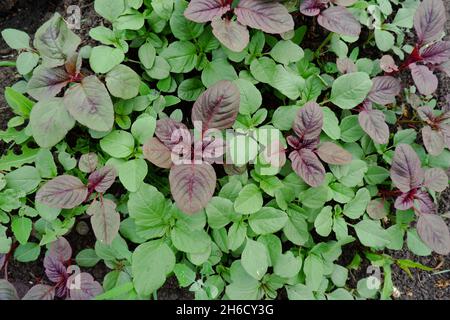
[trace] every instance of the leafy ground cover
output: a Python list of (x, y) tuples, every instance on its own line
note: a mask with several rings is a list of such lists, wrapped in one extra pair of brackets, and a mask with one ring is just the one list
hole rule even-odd
[[(387, 252), (405, 247), (416, 255), (449, 254), (448, 228), (436, 209), (435, 201), (449, 183), (444, 170), (448, 170), (447, 102), (439, 103), (430, 95), (438, 88), (434, 71), (447, 71), (448, 43), (440, 40), (446, 19), (441, 1), (393, 3), (343, 3), (303, 2), (300, 13), (319, 17), (300, 20), (297, 2), (243, 1), (217, 1), (214, 8), (204, 2), (118, 1), (113, 5), (97, 0), (94, 9), (111, 24), (91, 29), (89, 35), (98, 42), (77, 51), (80, 40), (57, 14), (36, 32), (32, 49), (28, 36), (13, 30), (3, 31), (4, 40), (20, 53), (15, 66), (24, 79), (6, 91), (6, 99), (16, 114), (1, 137), (11, 150), (2, 159), (3, 180), (4, 269), (12, 259), (27, 263), (44, 256), (45, 280), (28, 291), (26, 298), (118, 298), (156, 298), (167, 276), (175, 275), (179, 287), (189, 287), (197, 298), (273, 298), (285, 291), (290, 299), (390, 298), (393, 293), (391, 266), (428, 269), (413, 261), (388, 257)], [(71, 259), (71, 247), (63, 237), (74, 228), (81, 234), (89, 221), (98, 242)], [(359, 267), (362, 259), (368, 259), (384, 278), (364, 277), (352, 286), (348, 271)], [(93, 267), (102, 260), (111, 271), (101, 280), (72, 268), (75, 262), (82, 267)], [(316, 21), (329, 31), (318, 46), (310, 48), (306, 40)], [(15, 290), (7, 281), (1, 282), (5, 297), (14, 298)], [(351, 263), (343, 265), (340, 256), (354, 256)], [(75, 278), (80, 280), (81, 289), (73, 289)], [(213, 135), (228, 128), (229, 136)], [(227, 155), (225, 164), (217, 160), (223, 154)], [(413, 38), (408, 33), (411, 29), (418, 34)]]

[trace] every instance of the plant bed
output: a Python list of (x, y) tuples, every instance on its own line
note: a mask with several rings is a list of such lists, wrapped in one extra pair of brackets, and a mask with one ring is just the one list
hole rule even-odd
[[(22, 75), (13, 67), (3, 67), (0, 75), (2, 124), (0, 135), (5, 185), (2, 192), (22, 204), (4, 206), (4, 235), (0, 234), (6, 257), (9, 282), (0, 282), (0, 291), (26, 298), (175, 299), (263, 299), (346, 299), (350, 298), (443, 299), (449, 298), (448, 218), (439, 218), (448, 212), (448, 179), (440, 179), (448, 169), (449, 151), (431, 143), (447, 121), (426, 116), (430, 105), (437, 116), (447, 107), (445, 77), (438, 89), (430, 70), (444, 69), (450, 49), (428, 55), (428, 62), (411, 51), (415, 42), (422, 47), (438, 41), (443, 30), (441, 1), (425, 1), (418, 14), (412, 4), (356, 2), (347, 9), (334, 3), (330, 8), (309, 2), (298, 9), (298, 1), (287, 1), (283, 4), (243, 0), (204, 13), (200, 2), (170, 1), (126, 1), (128, 8), (96, 1), (77, 1), (81, 11), (81, 29), (70, 31), (54, 10), (71, 22), (70, 1), (41, 2), (39, 15), (25, 27), (20, 18), (26, 10), (36, 10), (22, 0), (6, 15), (0, 29), (17, 28), (32, 34), (47, 19), (72, 41), (61, 39), (53, 50), (46, 42), (34, 42), (33, 49), (11, 43), (24, 35), (11, 33), (3, 36), (18, 51), (1, 44), (2, 59), (13, 60), (21, 53), (17, 66)], [(40, 81), (41, 72), (61, 72), (66, 62), (65, 74), (58, 89)], [(253, 21), (243, 13), (256, 4), (277, 18)], [(53, 118), (53, 131), (41, 130), (48, 122), (41, 115), (62, 105), (69, 110)], [(226, 144), (208, 137), (208, 129), (228, 130), (232, 137)], [(69, 269), (80, 266), (82, 290), (65, 288), (76, 279)], [(253, 129), (275, 131), (275, 139), (265, 144)], [(412, 17), (415, 11), (416, 20), (434, 18), (435, 30), (417, 22), (415, 39)], [(200, 146), (204, 156), (202, 163), (189, 163), (192, 151)], [(39, 67), (24, 65), (24, 53), (37, 55)], [(238, 150), (255, 147), (254, 142), (263, 146), (250, 158)], [(394, 205), (395, 198), (408, 196), (419, 203)], [(363, 16), (373, 10), (380, 15), (374, 25)], [(215, 160), (225, 149), (230, 156), (225, 165)], [(41, 26), (36, 38), (44, 39), (49, 29)], [(65, 184), (66, 199), (54, 195)], [(190, 136), (194, 125), (202, 140)], [(422, 174), (428, 169), (432, 179), (423, 181)], [(399, 240), (401, 230), (408, 231), (404, 242)], [(183, 160), (173, 158), (175, 153), (183, 153)], [(56, 264), (60, 269), (56, 276), (51, 271)], [(417, 235), (415, 226), (418, 220), (422, 226)], [(381, 283), (376, 289), (370, 287), (372, 281)], [(406, 174), (402, 167), (405, 162), (409, 164)], [(11, 195), (25, 188), (25, 194)], [(326, 192), (327, 198), (313, 197)]]

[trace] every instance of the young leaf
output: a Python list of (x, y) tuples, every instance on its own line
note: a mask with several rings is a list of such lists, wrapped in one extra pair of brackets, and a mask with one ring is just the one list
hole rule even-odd
[(88, 192), (87, 187), (78, 178), (68, 175), (61, 175), (49, 181), (40, 188), (36, 195), (36, 200), (50, 207), (69, 209), (73, 208), (81, 204), (86, 199)]
[(27, 93), (35, 99), (39, 101), (40, 100), (51, 98), (55, 96), (68, 84), (70, 80), (70, 76), (63, 67), (53, 68), (49, 69), (41, 66), (34, 70), (33, 74), (27, 86)]
[(34, 286), (33, 286), (25, 295), (22, 299), (23, 300), (42, 300), (40, 301), (49, 300), (53, 300), (55, 296), (55, 287), (43, 284), (38, 284)]
[(155, 137), (148, 140), (143, 146), (143, 152), (145, 159), (146, 159), (155, 165), (162, 168), (170, 168), (172, 165), (171, 152), (163, 143), (162, 144), (158, 138)]
[(384, 144), (388, 143), (389, 137), (389, 128), (385, 121), (385, 116), (382, 111), (378, 110), (368, 109), (364, 109), (359, 113), (358, 117), (358, 121), (360, 125), (367, 134), (371, 137), (373, 141), (380, 144)]
[(90, 152), (91, 153), (84, 154), (81, 156), (78, 164), (79, 168), (82, 172), (89, 173), (93, 172), (97, 167), (98, 163), (98, 157), (96, 153)]
[(436, 156), (440, 154), (441, 154), (444, 149), (445, 145), (444, 142), (444, 138), (441, 132), (434, 130), (429, 126), (428, 125), (423, 127), (421, 131), (422, 133), (422, 137), (424, 145), (427, 151), (430, 155)]
[(441, 34), (444, 30), (446, 19), (446, 10), (442, 1), (443, 0), (423, 0), (420, 4), (415, 14), (414, 19), (414, 27), (418, 38), (419, 44), (425, 44), (437, 39)]
[(418, 206), (416, 204), (415, 208), (419, 215), (420, 214), (435, 214), (437, 210), (437, 207), (430, 196), (426, 191), (422, 190), (418, 190), (415, 194), (414, 198), (415, 202)]
[(89, 187), (98, 192), (103, 193), (107, 191), (111, 186), (114, 182), (117, 176), (116, 169), (112, 166), (108, 165), (91, 173), (89, 177)]
[(232, 51), (236, 52), (240, 52), (244, 50), (247, 46), (249, 42), (249, 33), (248, 29), (237, 21), (219, 18), (215, 18), (212, 22), (213, 33), (218, 40), (226, 47)]
[(111, 244), (114, 239), (117, 235), (119, 231), (120, 223), (120, 216), (116, 209), (116, 204), (112, 200), (104, 198), (104, 199), (100, 201), (94, 200), (87, 210), (87, 214), (91, 215), (91, 222), (94, 233), (97, 239), (101, 242), (108, 245)]
[(421, 239), (432, 249), (436, 252), (443, 255), (448, 255), (450, 252), (450, 236), (448, 227), (444, 220), (440, 216), (433, 214), (421, 214), (417, 223), (417, 231)]
[(36, 104), (31, 111), (30, 120), (31, 131), (34, 139), (39, 146), (43, 148), (51, 148), (63, 139), (66, 135), (75, 125), (75, 121), (65, 108), (62, 98), (55, 97), (50, 99), (41, 101)]
[(343, 7), (339, 6), (333, 6), (321, 12), (318, 17), (317, 20), (320, 25), (330, 31), (346, 36), (358, 37), (361, 31), (361, 25), (355, 18), (349, 10)]
[(64, 263), (68, 261), (71, 259), (72, 253), (72, 249), (68, 241), (63, 237), (59, 237), (56, 241), (53, 241), (50, 245), (50, 247), (47, 255), (52, 257), (58, 261)]
[(421, 49), (420, 54), (422, 58), (424, 63), (438, 64), (446, 62), (450, 60), (450, 41), (440, 41), (435, 43), (434, 43), (427, 47)]
[(325, 170), (322, 164), (315, 154), (311, 150), (307, 149), (301, 149), (299, 150), (295, 150), (290, 153), (289, 157), (292, 163), (292, 166), (295, 172), (308, 184), (313, 187), (316, 187), (322, 184), (325, 176)]
[(317, 151), (317, 153), (321, 160), (329, 164), (341, 165), (350, 163), (352, 160), (352, 155), (347, 151), (341, 147), (331, 142), (325, 142), (320, 145)]
[(19, 300), (19, 298), (17, 292), (15, 288), (11, 283), (4, 279), (0, 279), (0, 300), (8, 301), (9, 300)]
[(368, 99), (374, 102), (382, 105), (386, 105), (395, 102), (395, 97), (399, 94), (401, 89), (400, 80), (390, 76), (380, 76), (372, 79), (372, 87), (370, 93), (369, 91)]
[(191, 0), (189, 5), (184, 14), (186, 18), (195, 22), (202, 23), (206, 22), (211, 21), (216, 17), (220, 17), (231, 9), (230, 5), (230, 1), (224, 0)]
[(421, 94), (425, 95), (429, 95), (433, 93), (437, 90), (438, 84), (438, 79), (428, 67), (423, 65), (418, 65), (414, 63), (409, 65), (411, 72), (412, 77), (417, 88)]
[(69, 277), (67, 281), (67, 285), (70, 289), (69, 294), (71, 300), (90, 300), (94, 299), (98, 295), (104, 292), (101, 284), (94, 280), (94, 278), (88, 273), (83, 272), (78, 274), (75, 274)]
[(203, 163), (201, 164), (188, 164), (176, 165), (172, 167), (169, 177), (171, 193), (179, 208), (186, 213), (191, 214), (198, 212), (204, 208), (212, 197), (214, 193), (216, 184), (216, 174), (213, 167), (207, 163)]
[(425, 171), (424, 180), (424, 186), (432, 190), (437, 192), (441, 192), (445, 190), (448, 186), (449, 185), (448, 181), (448, 177), (446, 173), (443, 169), (439, 168), (430, 168), (432, 169), (428, 169)]
[(114, 111), (112, 102), (108, 92), (103, 83), (95, 76), (89, 76), (84, 78), (81, 83), (69, 88), (66, 92), (64, 99), (64, 102), (69, 112), (77, 121), (93, 130), (100, 131), (110, 131), (114, 122)]
[(191, 144), (191, 135), (189, 131), (185, 125), (170, 118), (165, 118), (157, 121), (155, 133), (156, 137), (168, 148), (171, 150), (176, 146), (182, 143)]
[(209, 129), (226, 129), (231, 127), (234, 123), (239, 111), (240, 99), (240, 94), (239, 90), (233, 82), (225, 80), (216, 83), (203, 93), (196, 101), (192, 110), (192, 121), (195, 122), (197, 121), (202, 123), (202, 128), (203, 132)]
[(323, 126), (323, 113), (320, 107), (317, 103), (313, 102), (307, 102), (304, 107), (299, 110), (296, 117), (294, 121), (293, 128), (294, 131), (300, 139), (308, 140), (317, 138), (319, 136)]
[(294, 29), (294, 21), (291, 15), (283, 4), (269, 0), (240, 0), (237, 6), (234, 10), (238, 20), (242, 24), (257, 29), (261, 30), (267, 33), (278, 34), (290, 31)]
[(396, 187), (402, 191), (407, 192), (422, 185), (424, 178), (424, 172), (421, 167), (421, 163), (419, 158), (416, 153), (412, 148), (412, 147), (406, 144), (399, 144), (396, 148), (390, 171), (392, 180)]
[(326, 5), (328, 1), (324, 0), (305, 0), (301, 2), (300, 7), (300, 12), (305, 15), (308, 16), (316, 16), (320, 14), (321, 10), (326, 8)]

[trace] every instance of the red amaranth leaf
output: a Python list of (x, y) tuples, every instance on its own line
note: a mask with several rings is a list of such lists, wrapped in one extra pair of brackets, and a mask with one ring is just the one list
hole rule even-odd
[(368, 99), (375, 103), (381, 104), (382, 105), (386, 105), (395, 102), (395, 97), (400, 93), (401, 87), (400, 80), (391, 76), (379, 76), (372, 79), (373, 84), (371, 90), (368, 95)]
[(116, 204), (112, 200), (104, 198), (100, 201), (95, 200), (91, 204), (87, 210), (87, 214), (91, 215), (91, 222), (92, 228), (97, 239), (100, 242), (107, 245), (111, 244), (114, 239), (117, 235), (119, 231), (120, 223), (120, 216), (116, 209)]
[(421, 163), (419, 158), (416, 153), (412, 148), (412, 147), (406, 144), (399, 144), (396, 148), (392, 163), (390, 172), (391, 178), (395, 186), (403, 192), (407, 192), (413, 189), (420, 187), (422, 185), (424, 178), (424, 172), (421, 167)]
[(216, 174), (213, 167), (207, 163), (203, 163), (199, 164), (188, 164), (174, 165), (171, 170), (169, 177), (171, 193), (178, 207), (184, 212), (190, 214), (196, 213), (205, 208), (214, 193), (216, 184)]
[(89, 183), (89, 188), (98, 192), (103, 193), (107, 191), (111, 186), (114, 182), (117, 176), (117, 173), (115, 168), (111, 166), (105, 166), (102, 168), (97, 170), (90, 174), (89, 179), (88, 177)]
[(420, 54), (422, 58), (424, 63), (438, 64), (446, 62), (450, 60), (450, 41), (441, 41), (434, 43), (427, 47), (425, 47), (420, 50)]
[(371, 137), (373, 141), (379, 144), (386, 144), (389, 139), (389, 128), (385, 121), (385, 116), (382, 111), (378, 110), (370, 109), (365, 109), (360, 112), (358, 116), (358, 120), (360, 125), (367, 134)]
[(88, 192), (87, 188), (80, 179), (69, 175), (61, 175), (49, 181), (40, 188), (36, 195), (36, 200), (50, 207), (69, 209), (73, 208), (81, 204), (86, 199)]
[(446, 255), (450, 254), (450, 236), (448, 227), (444, 220), (439, 216), (435, 214), (421, 214), (417, 223), (417, 231), (421, 239), (434, 251), (439, 254)]
[(28, 83), (27, 88), (27, 93), (38, 101), (54, 97), (66, 86), (67, 86), (70, 80), (70, 76), (63, 67), (53, 68), (49, 69), (41, 66), (35, 69), (31, 78)]
[(427, 125), (422, 128), (422, 137), (424, 145), (428, 153), (435, 156), (441, 154), (444, 149), (444, 138), (441, 132), (434, 130), (429, 126)]
[(88, 273), (83, 272), (78, 274), (76, 273), (69, 277), (67, 281), (67, 286), (70, 290), (69, 291), (70, 300), (91, 300), (102, 293), (103, 293), (103, 289), (101, 285), (96, 280), (95, 282), (94, 278)]
[(244, 50), (247, 46), (250, 38), (248, 29), (238, 21), (226, 19), (219, 18), (215, 18), (212, 22), (212, 28), (214, 36), (226, 47), (232, 51), (236, 52), (240, 52)]
[(360, 35), (361, 29), (361, 25), (347, 8), (339, 6), (333, 6), (321, 12), (318, 17), (318, 22), (321, 26), (330, 31), (343, 35), (356, 37)]
[(64, 263), (70, 260), (72, 256), (72, 249), (68, 241), (63, 237), (59, 237), (58, 239), (51, 243), (48, 253), (48, 255), (52, 256), (53, 257), (57, 260), (63, 263)]
[(67, 272), (66, 268), (62, 262), (60, 261), (55, 257), (49, 254), (47, 254), (44, 259), (44, 262), (45, 272), (49, 280), (56, 284), (60, 283), (64, 283), (67, 277)]
[(216, 17), (220, 17), (231, 9), (230, 1), (224, 0), (191, 0), (187, 8), (184, 13), (185, 17), (190, 20), (199, 23), (204, 23), (212, 20)]
[(34, 286), (25, 294), (25, 296), (21, 299), (24, 300), (39, 300), (43, 301), (48, 300), (53, 300), (55, 296), (55, 288), (51, 286), (42, 284), (38, 284)]
[(308, 184), (313, 187), (319, 186), (323, 183), (325, 175), (325, 170), (322, 164), (315, 154), (311, 150), (307, 149), (301, 149), (290, 152), (289, 157), (292, 163), (292, 167), (295, 172)]
[(172, 153), (158, 138), (154, 137), (146, 142), (143, 146), (143, 152), (145, 159), (146, 159), (155, 165), (159, 167), (168, 169), (172, 166), (172, 162), (171, 157)]
[(394, 205), (395, 208), (399, 210), (407, 210), (413, 207), (414, 205), (414, 197), (416, 193), (416, 189), (409, 191), (401, 194), (401, 195), (396, 198)]
[(415, 14), (414, 19), (414, 27), (418, 38), (419, 44), (425, 44), (437, 39), (441, 35), (444, 30), (446, 19), (446, 10), (442, 0), (423, 0), (420, 4)]
[(314, 139), (319, 136), (323, 126), (323, 113), (319, 105), (315, 102), (308, 102), (299, 110), (294, 121), (293, 126), (294, 131), (301, 140), (305, 140)]
[(156, 126), (155, 135), (165, 146), (171, 150), (176, 146), (182, 143), (190, 145), (192, 143), (191, 134), (188, 128), (182, 123), (176, 121), (170, 118), (165, 118), (157, 121)]
[(325, 142), (320, 145), (317, 152), (321, 160), (329, 164), (340, 165), (347, 164), (352, 161), (352, 155), (347, 151), (341, 147), (331, 142)]
[(429, 95), (435, 92), (438, 86), (438, 79), (429, 68), (423, 65), (418, 65), (414, 63), (409, 65), (411, 72), (412, 77), (417, 88), (421, 94), (425, 95)]
[(432, 168), (430, 169), (426, 169), (425, 172), (424, 186), (431, 190), (438, 192), (442, 192), (443, 191), (447, 188), (449, 184), (448, 181), (448, 177), (446, 173), (443, 169), (439, 168)]
[(420, 214), (432, 214), (436, 213), (437, 207), (430, 196), (429, 193), (423, 190), (418, 190), (415, 194), (414, 198), (415, 202), (415, 208), (418, 212)]
[(316, 16), (320, 14), (321, 10), (325, 9), (329, 1), (327, 0), (303, 0), (300, 5), (300, 12), (305, 15), (308, 16)]

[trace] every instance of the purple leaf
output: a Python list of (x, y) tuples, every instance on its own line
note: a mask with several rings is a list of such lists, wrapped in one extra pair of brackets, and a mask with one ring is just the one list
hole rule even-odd
[(112, 129), (114, 121), (114, 110), (111, 98), (104, 84), (95, 76), (88, 76), (82, 80), (82, 82), (71, 87), (66, 92), (64, 98), (64, 102), (70, 114), (80, 123), (93, 130), (105, 132)]
[(349, 10), (343, 7), (339, 6), (334, 6), (322, 11), (318, 17), (318, 23), (323, 27), (330, 31), (343, 35), (356, 37), (360, 35), (361, 29), (361, 24), (357, 21)]
[(417, 223), (417, 231), (421, 239), (434, 251), (439, 254), (446, 255), (450, 254), (450, 236), (448, 227), (444, 220), (439, 216), (435, 214), (421, 214)]
[(441, 154), (444, 149), (444, 138), (441, 132), (434, 130), (429, 126), (427, 125), (422, 128), (422, 137), (424, 145), (428, 153), (435, 156)]
[(213, 167), (207, 163), (200, 164), (186, 164), (176, 165), (172, 167), (169, 177), (171, 193), (178, 207), (184, 212), (190, 214), (196, 213), (205, 208), (214, 193), (216, 184), (216, 174)]
[(338, 58), (336, 62), (337, 68), (338, 69), (340, 73), (345, 74), (356, 72), (358, 71), (357, 68), (356, 64), (350, 59), (345, 57), (346, 58)]
[(105, 166), (102, 168), (97, 170), (90, 174), (89, 179), (89, 188), (98, 192), (103, 193), (107, 191), (111, 186), (114, 182), (117, 176), (117, 173), (115, 168), (111, 166)]
[(432, 168), (425, 171), (424, 186), (431, 190), (438, 192), (442, 192), (443, 191), (447, 188), (449, 184), (448, 181), (448, 177), (446, 173), (443, 169), (439, 168)]
[(303, 149), (297, 150), (291, 152), (289, 156), (292, 163), (293, 170), (308, 184), (313, 187), (320, 186), (323, 182), (325, 175), (325, 170), (322, 164), (315, 154), (311, 150), (307, 149)]
[(236, 85), (230, 81), (225, 80), (218, 82), (205, 91), (196, 101), (192, 110), (192, 122), (201, 122), (203, 127), (203, 133), (209, 129), (218, 129), (220, 130), (230, 128), (234, 123), (239, 111), (240, 99), (240, 92)]
[(370, 93), (369, 91), (368, 99), (375, 103), (382, 105), (386, 105), (395, 102), (395, 97), (400, 93), (401, 87), (400, 80), (391, 76), (380, 76), (372, 79), (373, 84)]
[(116, 204), (112, 200), (104, 198), (100, 201), (95, 200), (91, 204), (87, 210), (87, 214), (91, 215), (91, 222), (92, 228), (97, 239), (100, 242), (107, 245), (111, 244), (114, 239), (117, 235), (119, 231), (120, 223), (120, 216), (116, 209)]
[(436, 66), (435, 65), (435, 70), (438, 70), (445, 73), (449, 78), (450, 76), (450, 61), (446, 62), (445, 62)]
[(4, 263), (5, 265), (6, 256), (5, 254), (0, 254), (0, 270), (3, 269)]
[(329, 142), (325, 142), (320, 145), (317, 152), (321, 160), (329, 164), (340, 165), (347, 164), (352, 161), (352, 155), (347, 151), (341, 147), (333, 143)]
[(227, 19), (215, 18), (212, 22), (212, 27), (213, 33), (218, 40), (226, 47), (232, 51), (236, 52), (240, 52), (244, 50), (247, 46), (249, 42), (249, 32), (247, 28), (243, 25), (237, 21)]
[(435, 43), (434, 43), (427, 47), (421, 49), (420, 54), (423, 59), (423, 63), (440, 64), (446, 62), (450, 60), (450, 41), (440, 41)]
[(421, 119), (429, 124), (434, 124), (435, 120), (434, 122), (435, 117), (433, 113), (433, 109), (431, 107), (427, 106), (425, 106), (417, 108), (418, 114)]
[(375, 142), (379, 144), (384, 144), (388, 143), (389, 137), (389, 128), (385, 121), (385, 116), (382, 111), (378, 110), (369, 109), (365, 109), (360, 112), (358, 116), (358, 120), (360, 125), (363, 129), (371, 138)]
[(17, 292), (15, 288), (11, 283), (6, 280), (2, 279), (0, 279), (0, 301), (20, 300), (19, 299)]
[(395, 186), (399, 189), (404, 193), (421, 186), (424, 179), (424, 172), (421, 167), (421, 163), (419, 158), (416, 153), (412, 148), (412, 147), (406, 144), (400, 144), (396, 147), (395, 151), (390, 172), (391, 178)]
[(70, 260), (72, 255), (72, 249), (68, 241), (63, 237), (59, 237), (56, 241), (52, 242), (49, 249), (48, 254), (54, 258), (58, 261), (64, 263)]
[(56, 208), (71, 209), (81, 204), (87, 198), (88, 191), (87, 187), (78, 178), (68, 175), (62, 175), (51, 180), (44, 184), (39, 190), (36, 195), (36, 200), (48, 206)]
[(268, 145), (264, 151), (263, 156), (265, 161), (269, 164), (274, 167), (279, 168), (283, 167), (286, 162), (286, 151), (285, 149), (279, 140), (275, 140), (269, 145)]
[(435, 92), (438, 86), (438, 80), (436, 76), (426, 66), (413, 63), (409, 65), (411, 72), (412, 77), (417, 88), (421, 94), (425, 95), (429, 95)]
[(395, 63), (394, 59), (389, 55), (383, 55), (381, 59), (380, 60), (380, 68), (384, 71), (388, 73), (396, 72), (399, 70), (397, 65)]
[(227, 0), (191, 0), (187, 8), (184, 13), (184, 16), (188, 19), (192, 21), (200, 23), (204, 23), (212, 20), (216, 17), (220, 17), (231, 9), (230, 4), (232, 3)]
[(308, 102), (299, 110), (294, 121), (293, 126), (294, 131), (301, 140), (308, 140), (317, 138), (319, 136), (323, 126), (323, 113), (319, 105), (315, 102)]
[(47, 254), (44, 259), (44, 262), (45, 272), (47, 276), (50, 281), (56, 284), (65, 283), (67, 276), (67, 272), (66, 268), (63, 263), (54, 256), (49, 254)]
[(443, 0), (423, 0), (416, 11), (414, 18), (414, 27), (417, 34), (419, 44), (428, 43), (438, 38), (444, 30), (446, 20), (446, 16), (445, 14), (446, 10), (442, 1)]
[(325, 9), (329, 1), (327, 0), (303, 0), (301, 3), (300, 8), (300, 12), (303, 14), (307, 16), (315, 16), (319, 15), (321, 10)]
[(84, 172), (89, 173), (93, 172), (96, 168), (98, 164), (98, 155), (92, 152), (90, 153), (84, 154), (80, 157), (78, 165), (79, 169)]
[(67, 285), (69, 289), (70, 300), (91, 300), (102, 293), (103, 293), (103, 289), (101, 285), (88, 273), (83, 272), (78, 274), (76, 273), (69, 277), (67, 281)]
[(68, 84), (70, 80), (70, 76), (63, 67), (48, 69), (41, 66), (34, 70), (33, 74), (27, 86), (27, 93), (38, 101), (54, 97)]
[(24, 300), (53, 300), (55, 296), (55, 288), (51, 286), (42, 284), (38, 284), (34, 286), (25, 294), (25, 296), (21, 299)]
[(240, 0), (237, 6), (234, 10), (238, 20), (241, 24), (273, 34), (279, 34), (290, 31), (294, 29), (294, 21), (285, 6), (277, 2), (270, 0)]
[(191, 144), (191, 135), (187, 127), (183, 124), (174, 120), (169, 118), (157, 120), (155, 135), (165, 146), (171, 150), (176, 146), (182, 143)]
[(446, 147), (450, 149), (450, 124), (441, 124), (440, 127), (440, 132), (442, 133)]
[(172, 155), (171, 151), (162, 143), (161, 143), (159, 139), (155, 137), (153, 137), (146, 142), (143, 146), (143, 152), (145, 159), (146, 159), (155, 165), (162, 168), (170, 168), (172, 165), (171, 155)]
[(413, 190), (406, 192), (397, 197), (394, 204), (394, 207), (399, 210), (407, 210), (413, 207), (414, 205), (414, 197), (416, 193), (416, 190)]
[(418, 208), (417, 205), (415, 208), (418, 212), (420, 214), (432, 214), (436, 213), (436, 205), (428, 193), (422, 190), (418, 190), (415, 195), (414, 199), (416, 204), (418, 204)]

